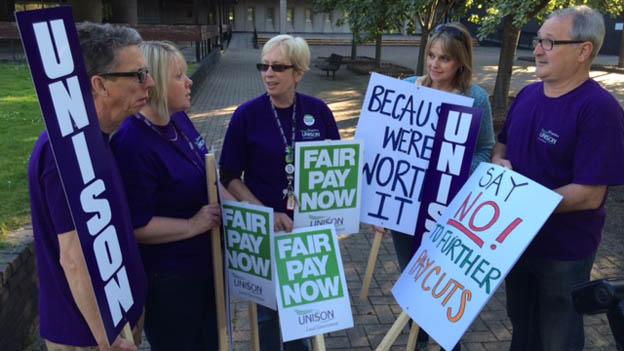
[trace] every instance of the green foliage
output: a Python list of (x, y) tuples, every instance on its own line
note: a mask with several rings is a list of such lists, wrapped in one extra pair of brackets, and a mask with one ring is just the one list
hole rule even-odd
[(0, 210), (0, 236), (5, 233), (26, 223), (30, 220), (30, 212), (27, 179), (27, 168), (29, 156), (35, 141), (44, 128), (40, 110), (28, 67), (22, 64), (0, 64), (0, 123), (0, 149), (2, 153), (0, 160)]

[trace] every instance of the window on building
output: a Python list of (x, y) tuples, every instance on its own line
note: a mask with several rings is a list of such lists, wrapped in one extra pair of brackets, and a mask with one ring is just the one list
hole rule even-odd
[(266, 19), (272, 23), (273, 23), (274, 19), (274, 8), (270, 8), (272, 7), (266, 9)]
[(255, 22), (255, 8), (253, 7), (248, 7), (247, 10), (247, 21), (250, 22)]
[(234, 8), (230, 8), (228, 12), (228, 19), (230, 23), (234, 23), (235, 19), (235, 13)]
[(313, 13), (311, 8), (306, 8), (305, 11), (305, 18), (306, 24), (312, 24), (312, 19)]
[(294, 15), (294, 9), (292, 8), (288, 8), (287, 10), (286, 19), (287, 23), (290, 23), (288, 24), (293, 25)]

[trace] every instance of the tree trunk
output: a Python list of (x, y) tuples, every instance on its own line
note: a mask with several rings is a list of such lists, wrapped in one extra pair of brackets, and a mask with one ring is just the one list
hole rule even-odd
[(88, 21), (98, 23), (102, 23), (102, 12), (103, 14), (102, 0), (85, 1), (81, 0), (69, 0), (73, 10), (73, 15), (76, 22)]
[(514, 59), (519, 38), (521, 28), (515, 27), (513, 23), (513, 16), (507, 16), (503, 18), (503, 34), (497, 74), (493, 96), (493, 110), (497, 112), (505, 112), (507, 108), (507, 100), (509, 91)]
[(352, 36), (351, 51), (351, 60), (356, 60), (357, 56), (357, 34), (354, 32)]
[(116, 23), (126, 23), (133, 26), (138, 24), (138, 17), (137, 0), (111, 0), (112, 15), (111, 22)]
[[(624, 29), (623, 29), (621, 34), (620, 43), (619, 56), (618, 63), (618, 67), (620, 68), (624, 68)], [(624, 13), (622, 13), (621, 19), (622, 19), (624, 23)]]
[(376, 36), (375, 47), (375, 67), (379, 68), (380, 66), (381, 68), (381, 59), (382, 39), (382, 35), (381, 33)]
[(425, 28), (424, 25), (421, 29), (421, 38), (419, 47), (418, 58), (416, 69), (416, 75), (421, 77), (424, 73), (425, 56), (425, 50), (428, 40), (430, 31), (429, 28)]

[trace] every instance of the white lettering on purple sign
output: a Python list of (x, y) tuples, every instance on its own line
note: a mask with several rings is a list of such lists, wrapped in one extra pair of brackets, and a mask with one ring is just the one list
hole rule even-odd
[(134, 303), (126, 271), (123, 262), (123, 257), (114, 225), (110, 223), (112, 216), (109, 201), (105, 198), (98, 198), (107, 190), (103, 180), (96, 177), (84, 133), (80, 130), (90, 125), (77, 75), (68, 76), (74, 72), (74, 64), (63, 20), (53, 20), (48, 22), (40, 22), (32, 24), (46, 75), (49, 79), (67, 78), (49, 84), (49, 89), (59, 127), (63, 137), (71, 136), (72, 142), (84, 185), (80, 195), (80, 202), (83, 212), (94, 215), (87, 221), (88, 233), (94, 237), (93, 248), (101, 280), (105, 283), (104, 290), (113, 323), (117, 325), (122, 320), (123, 314), (121, 310), (128, 312)]

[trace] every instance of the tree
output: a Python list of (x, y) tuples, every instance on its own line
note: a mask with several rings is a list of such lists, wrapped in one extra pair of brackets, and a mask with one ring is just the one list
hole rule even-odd
[[(616, 18), (620, 21), (624, 22), (624, 0), (587, 0), (583, 2), (588, 4), (587, 5), (600, 11), (604, 14), (609, 14)], [(624, 68), (624, 29), (622, 32), (620, 39), (618, 67)]]
[(340, 9), (349, 14), (346, 19), (352, 31), (356, 36), (354, 41), (360, 40), (375, 40), (375, 65), (380, 68), (381, 62), (381, 47), (383, 34), (400, 26), (407, 17), (407, 2), (404, 0), (315, 0), (314, 3), (319, 5), (315, 8), (324, 9)]
[(492, 33), (502, 24), (503, 29), (502, 36), (497, 75), (493, 95), (492, 107), (495, 112), (506, 111), (513, 64), (520, 34), (522, 27), (536, 16), (545, 14), (547, 8), (551, 8), (557, 5), (557, 0), (490, 0), (486, 2), (487, 9), (485, 17), (472, 17), (473, 21), (480, 22), (481, 26), (479, 30), (479, 38), (483, 38)]
[(464, 2), (453, 0), (407, 0), (406, 5), (410, 13), (414, 14), (414, 21), (419, 24), (421, 31), (421, 36), (419, 48), (418, 60), (416, 68), (416, 75), (423, 75), (425, 52), (425, 48), (427, 44), (429, 35), (436, 25), (451, 17), (451, 11), (463, 8)]
[(351, 16), (349, 14), (349, 4), (347, 1), (333, 0), (313, 0), (313, 10), (316, 12), (331, 12), (335, 10), (340, 10), (346, 15), (337, 21), (337, 25), (340, 26), (348, 24), (352, 33), (351, 54), (351, 59), (354, 60), (357, 58), (357, 45), (360, 41), (358, 33), (358, 28), (354, 28), (356, 24), (349, 21)]

